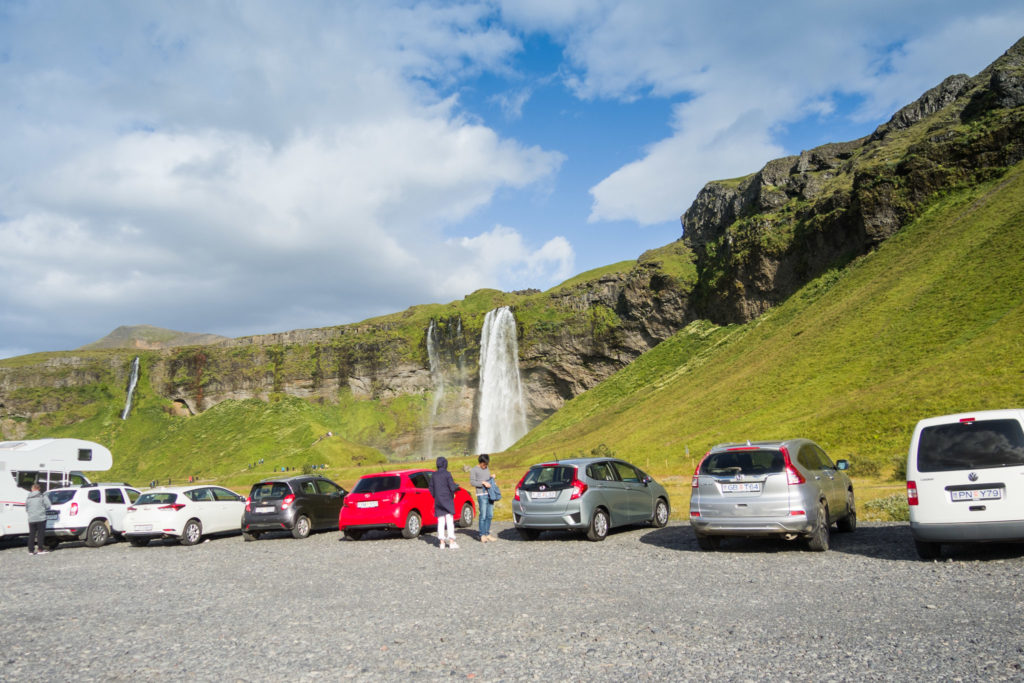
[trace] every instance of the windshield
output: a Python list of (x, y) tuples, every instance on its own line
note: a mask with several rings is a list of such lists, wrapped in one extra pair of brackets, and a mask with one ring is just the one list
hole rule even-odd
[(53, 490), (46, 494), (52, 504), (57, 505), (63, 504), (69, 501), (74, 497), (76, 490)]
[(174, 503), (177, 498), (177, 494), (168, 492), (154, 492), (150, 493), (143, 493), (136, 502), (136, 505), (159, 504), (165, 505)]
[(400, 476), (371, 476), (360, 479), (353, 490), (353, 493), (371, 493), (396, 490), (400, 487)]
[(1024, 433), (1018, 420), (1011, 419), (997, 420), (983, 420), (940, 425), (924, 428), (920, 436), (918, 450), (918, 471), (931, 472), (1016, 466), (1024, 465)]
[(756, 475), (779, 473), (783, 472), (784, 466), (784, 458), (781, 452), (777, 450), (766, 450), (758, 449), (743, 451), (725, 451), (709, 454), (702, 463), (700, 470), (701, 474), (721, 476), (733, 476), (737, 474)]

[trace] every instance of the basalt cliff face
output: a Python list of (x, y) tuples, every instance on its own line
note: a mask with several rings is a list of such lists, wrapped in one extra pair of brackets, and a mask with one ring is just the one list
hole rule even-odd
[[(951, 76), (864, 138), (820, 147), (770, 162), (748, 178), (708, 183), (682, 217), (683, 238), (628, 262), (582, 275), (548, 292), (503, 293), (485, 289), (452, 304), (414, 307), (403, 312), (357, 324), (239, 338), (206, 345), (143, 350), (135, 343), (114, 350), (40, 354), (0, 362), (0, 429), (4, 438), (44, 434), (47, 425), (71, 423), (90, 414), (90, 405), (123, 403), (131, 359), (142, 356), (141, 394), (182, 419), (201, 414), (224, 401), (287, 395), (339, 408), (339, 434), (397, 458), (423, 454), (428, 441), (436, 453), (472, 452), (481, 332), (485, 312), (499, 306), (511, 305), (518, 324), (520, 364), (531, 427), (697, 318), (721, 324), (748, 322), (786, 298), (808, 281), (867, 252), (898, 231), (943, 192), (995, 178), (1024, 157), (1024, 39), (976, 77)], [(426, 337), (431, 327), (436, 329), (434, 375)]]

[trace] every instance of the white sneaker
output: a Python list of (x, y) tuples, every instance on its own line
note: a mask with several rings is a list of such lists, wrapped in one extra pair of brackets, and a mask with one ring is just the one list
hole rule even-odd
[(459, 547), (455, 540), (451, 540), (449, 543), (449, 547), (452, 549), (458, 549)]
[(446, 543), (442, 541), (440, 544), (439, 548), (443, 550), (447, 549)]

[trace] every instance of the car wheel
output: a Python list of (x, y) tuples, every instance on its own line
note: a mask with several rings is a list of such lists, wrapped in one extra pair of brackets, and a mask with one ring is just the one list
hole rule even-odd
[(260, 536), (260, 532), (247, 532), (243, 531), (243, 537), (244, 541), (248, 542), (255, 541), (259, 540)]
[(344, 532), (344, 536), (350, 540), (357, 541), (361, 539), (364, 533), (364, 530), (350, 529), (346, 529)]
[(654, 527), (661, 528), (667, 525), (669, 517), (669, 507), (667, 502), (663, 499), (659, 498), (656, 503), (652, 520), (652, 524)]
[(713, 551), (718, 550), (720, 546), (721, 538), (716, 536), (701, 534), (696, 534), (696, 538), (698, 546), (701, 550), (708, 551)]
[(192, 519), (187, 522), (184, 527), (180, 539), (180, 544), (190, 546), (197, 544), (201, 540), (202, 534), (202, 528), (200, 523), (198, 520)]
[(417, 537), (421, 533), (422, 527), (422, 520), (420, 514), (415, 510), (409, 512), (402, 530), (402, 536), (407, 539), (411, 539)]
[(472, 526), (474, 518), (474, 513), (472, 505), (468, 502), (462, 507), (457, 525), (461, 528), (468, 528)]
[(87, 528), (85, 542), (88, 547), (101, 547), (107, 544), (110, 539), (110, 530), (106, 522), (102, 520), (93, 520)]
[(145, 547), (149, 542), (150, 538), (140, 537), (130, 537), (129, 540), (130, 544), (135, 547)]
[(518, 527), (517, 531), (521, 538), (530, 541), (535, 540), (540, 536), (541, 530)]
[(602, 541), (607, 537), (609, 526), (608, 514), (603, 510), (599, 508), (594, 511), (589, 528), (587, 532), (587, 539), (593, 541)]
[(837, 531), (846, 533), (852, 532), (856, 529), (857, 521), (857, 514), (855, 504), (854, 494), (852, 490), (848, 492), (847, 501), (847, 515), (841, 519), (837, 521)]
[(296, 520), (292, 532), (293, 538), (298, 539), (306, 539), (310, 534), (312, 529), (310, 519), (305, 515), (300, 515)]
[(819, 503), (816, 523), (814, 529), (807, 540), (807, 546), (809, 550), (819, 552), (828, 550), (830, 537), (830, 525), (828, 521), (828, 513), (827, 508), (823, 503)]
[(925, 560), (933, 560), (941, 557), (941, 544), (936, 542), (919, 541), (915, 540), (914, 542), (917, 553), (920, 559)]

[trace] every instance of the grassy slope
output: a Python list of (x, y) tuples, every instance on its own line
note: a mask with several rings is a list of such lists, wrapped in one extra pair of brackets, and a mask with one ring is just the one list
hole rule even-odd
[(802, 435), (818, 440), (832, 456), (850, 458), (863, 471), (888, 470), (903, 457), (914, 423), (922, 417), (949, 412), (1024, 405), (1024, 172), (1020, 165), (996, 183), (946, 197), (875, 252), (814, 281), (781, 306), (746, 326), (718, 329), (697, 323), (659, 346), (603, 384), (573, 400), (526, 437), (503, 458), (520, 464), (587, 451), (603, 442), (619, 455), (660, 470), (675, 469), (686, 475), (703, 452), (716, 442)]

